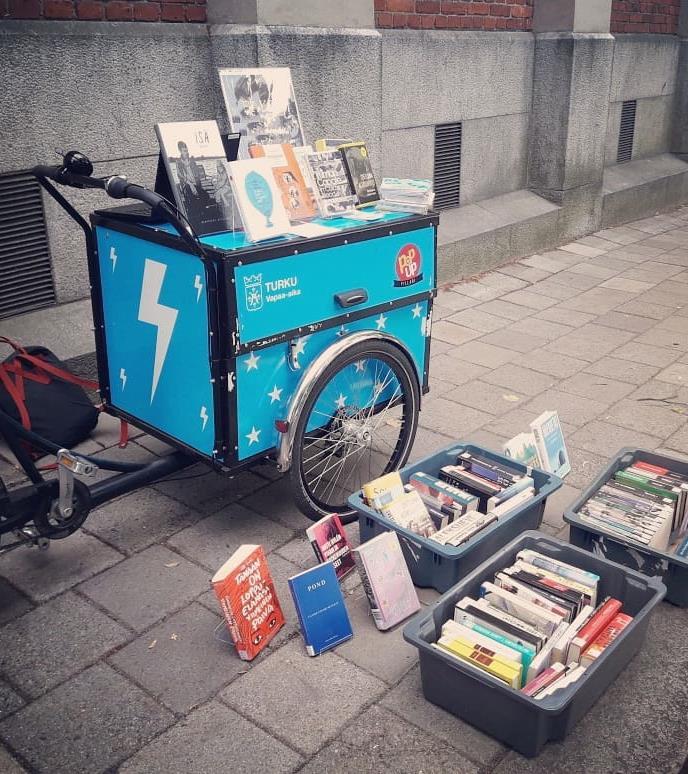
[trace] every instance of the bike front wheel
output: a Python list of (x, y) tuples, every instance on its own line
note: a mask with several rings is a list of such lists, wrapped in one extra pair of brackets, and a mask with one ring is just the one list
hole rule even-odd
[(406, 462), (415, 437), (420, 403), (420, 395), (414, 367), (405, 353), (392, 343), (381, 340), (359, 342), (335, 358), (311, 388), (297, 423), (290, 477), (295, 500), (300, 509), (311, 519), (316, 520), (332, 512), (339, 513), (344, 523), (355, 520), (355, 511), (347, 504), (348, 497), (366, 482), (399, 468)]

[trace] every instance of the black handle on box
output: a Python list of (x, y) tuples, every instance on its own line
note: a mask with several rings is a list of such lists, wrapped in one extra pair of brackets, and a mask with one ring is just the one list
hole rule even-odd
[(366, 290), (362, 288), (359, 288), (335, 294), (334, 297), (335, 302), (342, 308), (347, 308), (361, 304), (368, 301), (368, 294)]

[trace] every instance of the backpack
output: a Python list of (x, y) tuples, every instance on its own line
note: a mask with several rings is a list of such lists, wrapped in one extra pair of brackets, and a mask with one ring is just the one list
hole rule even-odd
[[(99, 410), (89, 399), (84, 389), (98, 390), (98, 384), (70, 373), (56, 355), (45, 347), (35, 346), (23, 347), (1, 336), (0, 341), (13, 346), (14, 352), (0, 364), (0, 410), (22, 424), (25, 429), (30, 430), (60, 446), (70, 448), (86, 439), (97, 425)], [(46, 452), (27, 442), (30, 453), (36, 458), (43, 456)]]

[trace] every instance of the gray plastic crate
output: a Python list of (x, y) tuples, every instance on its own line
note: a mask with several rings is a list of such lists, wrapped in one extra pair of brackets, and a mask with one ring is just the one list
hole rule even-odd
[(640, 546), (636, 544), (605, 533), (603, 529), (580, 518), (578, 512), (585, 502), (619, 470), (627, 467), (637, 461), (642, 461), (671, 469), (688, 477), (688, 462), (642, 449), (624, 448), (615, 455), (610, 464), (564, 513), (564, 519), (569, 525), (569, 538), (571, 543), (610, 560), (639, 571), (648, 576), (661, 578), (667, 589), (666, 600), (678, 606), (688, 607), (688, 559), (679, 557), (674, 554)]
[[(481, 531), (462, 547), (444, 546), (401, 527), (366, 505), (360, 491), (350, 497), (348, 503), (359, 512), (360, 539), (362, 543), (386, 531), (396, 531), (414, 584), (421, 587), (432, 587), (442, 593), (523, 531), (540, 527), (547, 498), (563, 484), (560, 478), (533, 468), (532, 473), (537, 496), (522, 508)], [(508, 457), (472, 444), (458, 442), (440, 450), (436, 453), (400, 470), (402, 481), (406, 484), (412, 473), (421, 471), (437, 477), (442, 466), (456, 463), (457, 456), (464, 451), (479, 454), (524, 473), (528, 470), (525, 466)]]
[[(514, 540), (477, 568), (425, 610), (415, 616), (403, 631), (404, 638), (418, 649), (423, 692), (426, 699), (503, 742), (527, 757), (535, 757), (548, 740), (562, 740), (628, 664), (643, 645), (653, 608), (661, 601), (666, 589), (659, 580), (645, 576), (539, 532), (529, 531)], [(622, 601), (624, 612), (634, 617), (633, 621), (588, 669), (577, 682), (539, 701), (505, 685), (497, 679), (455, 659), (430, 646), (440, 636), (442, 623), (453, 616), (455, 603), (464, 596), (478, 598), (481, 583), (492, 578), (497, 571), (514, 563), (518, 550), (531, 549), (600, 575), (599, 598), (609, 595)]]

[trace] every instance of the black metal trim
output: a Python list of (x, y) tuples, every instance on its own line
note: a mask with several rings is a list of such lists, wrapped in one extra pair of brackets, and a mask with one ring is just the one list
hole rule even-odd
[(106, 405), (111, 401), (111, 391), (105, 331), (101, 273), (98, 254), (97, 233), (94, 229), (90, 229), (91, 236), (87, 241), (87, 264), (89, 276), (91, 303), (96, 351), (96, 358), (101, 401)]
[[(431, 343), (431, 330), (426, 337), (424, 360), (424, 365), (422, 383), (422, 395), (429, 393), (429, 379), (430, 365)], [(437, 294), (437, 273), (438, 269), (437, 260), (437, 228), (435, 225), (434, 230), (434, 291), (428, 302), (428, 314), (432, 323), (432, 315), (434, 303), (434, 299)]]
[[(432, 212), (425, 215), (415, 215), (383, 224), (373, 223), (312, 239), (296, 238), (269, 244), (259, 244), (235, 250), (226, 250), (203, 243), (203, 249), (208, 257), (225, 261), (238, 265), (284, 257), (289, 254), (297, 254), (319, 250), (415, 230), (430, 225), (439, 223), (439, 214)], [(194, 252), (177, 235), (142, 225), (125, 222), (107, 216), (107, 210), (99, 210), (90, 217), (94, 224), (186, 252)]]
[(239, 356), (255, 350), (261, 350), (288, 341), (292, 339), (337, 327), (387, 311), (410, 305), (433, 297), (435, 291), (429, 290), (393, 301), (387, 302), (363, 309), (342, 314), (330, 319), (281, 332), (270, 338), (261, 340), (255, 340), (237, 345), (235, 354)]

